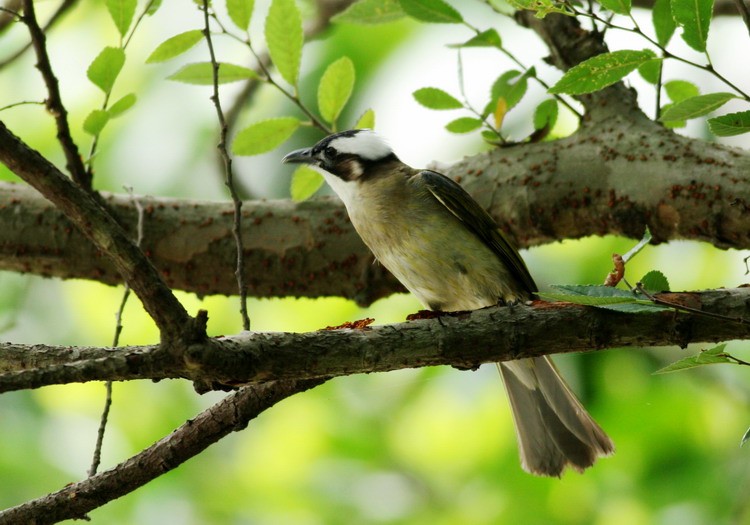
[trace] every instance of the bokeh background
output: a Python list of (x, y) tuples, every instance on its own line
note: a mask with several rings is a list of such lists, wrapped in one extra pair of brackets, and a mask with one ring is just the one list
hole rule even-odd
[[(750, 423), (750, 370), (728, 364), (655, 377), (651, 372), (706, 345), (686, 349), (619, 349), (555, 359), (574, 389), (617, 444), (618, 452), (583, 475), (568, 473), (561, 480), (530, 477), (519, 468), (513, 427), (502, 384), (493, 365), (471, 372), (434, 368), (341, 378), (285, 401), (192, 460), (141, 489), (89, 514), (96, 524), (404, 524), (585, 523), (613, 525), (750, 523), (750, 449), (738, 446)], [(114, 99), (134, 90), (140, 99), (132, 111), (107, 125), (96, 161), (96, 187), (121, 193), (127, 184), (138, 194), (227, 199), (215, 153), (217, 127), (209, 89), (163, 80), (183, 63), (207, 60), (207, 49), (201, 44), (180, 59), (160, 65), (144, 65), (144, 60), (161, 41), (179, 32), (202, 27), (202, 15), (191, 3), (166, 0), (160, 11), (144, 20), (128, 50), (128, 59), (115, 89)], [(352, 123), (368, 107), (376, 111), (376, 128), (388, 137), (403, 160), (415, 166), (451, 162), (484, 149), (479, 137), (450, 135), (442, 126), (461, 113), (432, 112), (417, 105), (410, 92), (431, 85), (457, 94), (456, 52), (444, 46), (470, 38), (466, 28), (401, 21), (382, 26), (335, 26), (306, 46), (303, 59), (302, 99), (315, 108), (315, 87), (326, 65), (345, 53), (356, 63), (357, 87), (342, 121)], [(98, 382), (0, 395), (0, 508), (16, 505), (83, 478), (89, 466), (104, 398), (104, 386)], [(111, 344), (122, 289), (83, 281), (62, 281), (0, 272), (0, 338), (15, 342), (105, 346)], [(186, 381), (115, 383), (113, 408), (104, 446), (102, 468), (109, 468), (149, 445), (222, 397), (218, 392), (198, 397)], [(117, 45), (117, 34), (102, 1), (79, 4), (49, 36), (49, 50), (82, 152), (91, 141), (80, 129), (86, 114), (101, 105), (101, 93), (86, 78), (86, 68), (104, 45)], [(370, 316), (378, 323), (398, 322), (420, 307), (412, 297), (397, 294), (363, 309), (342, 298), (250, 300), (253, 330), (306, 331)], [(647, 248), (627, 268), (634, 280), (653, 268), (667, 274), (673, 290), (737, 286), (747, 281), (746, 252), (721, 251), (699, 243), (677, 242)], [(600, 283), (611, 268), (610, 254), (627, 252), (634, 240), (603, 236), (533, 248), (523, 253), (538, 284)], [(287, 198), (290, 171), (278, 162), (284, 152), (322, 138), (313, 130), (303, 130), (279, 150), (235, 163), (245, 191), (257, 198)], [(547, 51), (535, 36), (479, 2), (453, 2), (476, 26), (497, 28), (509, 49), (553, 84), (560, 75), (540, 61)], [(0, 112), (7, 126), (60, 165), (64, 165), (51, 120), (39, 105), (24, 105)], [(738, 18), (716, 20), (709, 41), (714, 66), (739, 85), (750, 87), (750, 74), (728, 50), (747, 45), (747, 32)], [(480, 49), (463, 52), (467, 97), (482, 108), (493, 80), (513, 65), (499, 53)], [(0, 71), (0, 106), (46, 97), (31, 54)], [(241, 329), (237, 299), (178, 294), (189, 310), (208, 309), (210, 334), (234, 334)], [(159, 339), (155, 327), (134, 298), (125, 309), (121, 344), (149, 344)], [(272, 88), (262, 87), (240, 117), (242, 123), (297, 111)], [(532, 84), (526, 99), (507, 117), (509, 134), (519, 139), (530, 133), (530, 113), (544, 93)], [(703, 93), (722, 90), (715, 80), (669, 63), (664, 79), (687, 78), (700, 84)], [(247, 65), (246, 51), (228, 39), (218, 39), (219, 59)], [(20, 25), (0, 36), (0, 54), (13, 52), (27, 37)], [(630, 35), (607, 31), (611, 49), (640, 48), (646, 44)], [(262, 50), (262, 22), (269, 2), (258, 0), (251, 34)], [(646, 111), (653, 113), (653, 93), (636, 77), (631, 80)], [(681, 132), (708, 139), (704, 122), (694, 121)], [(573, 119), (563, 114), (554, 134), (572, 133)], [(747, 359), (747, 343), (731, 342), (727, 350)], [(230, 104), (240, 87), (222, 86), (224, 105)], [(40, 19), (50, 15), (57, 3), (37, 2)], [(691, 51), (677, 42), (675, 52), (694, 59)], [(635, 16), (648, 29), (649, 13), (642, 11)], [(747, 147), (747, 136), (730, 144)], [(15, 179), (2, 167), (1, 178)]]

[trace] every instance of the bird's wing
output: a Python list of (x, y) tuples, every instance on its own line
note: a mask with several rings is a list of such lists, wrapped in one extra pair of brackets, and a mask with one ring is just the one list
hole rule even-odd
[(532, 294), (538, 290), (536, 285), (519, 253), (510, 243), (491, 216), (457, 183), (442, 174), (425, 169), (418, 174), (433, 196), (482, 240), (498, 257), (509, 269), (523, 285), (526, 290)]

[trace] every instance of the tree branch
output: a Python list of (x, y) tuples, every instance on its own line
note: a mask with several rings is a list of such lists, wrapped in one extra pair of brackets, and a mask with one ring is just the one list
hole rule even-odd
[[(184, 347), (184, 361), (171, 358), (170, 353), (157, 346), (123, 347), (116, 353), (103, 349), (76, 349), (73, 358), (69, 348), (49, 348), (40, 360), (40, 346), (29, 348), (30, 359), (24, 355), (22, 345), (0, 345), (0, 370), (12, 371), (0, 375), (0, 392), (58, 384), (99, 380), (156, 379), (183, 377), (193, 380), (200, 391), (220, 385), (234, 385), (279, 380), (319, 379), (361, 373), (381, 372), (413, 367), (447, 365), (470, 370), (484, 363), (506, 361), (524, 357), (629, 346), (685, 346), (690, 343), (750, 338), (750, 324), (727, 321), (701, 315), (660, 311), (655, 313), (627, 314), (590, 307), (536, 301), (530, 306), (496, 307), (426, 319), (353, 330), (327, 330), (305, 333), (258, 332), (214, 339)], [(723, 290), (662, 294), (658, 298), (710, 313), (748, 320), (750, 316), (750, 289)]]
[(173, 433), (113, 468), (79, 482), (67, 485), (60, 490), (43, 497), (0, 512), (0, 525), (31, 523), (38, 525), (54, 523), (68, 519), (81, 519), (88, 512), (137, 489), (150, 481), (175, 468), (230, 433), (243, 430), (252, 419), (281, 400), (320, 384), (321, 380), (276, 382), (244, 388), (232, 394), (177, 429)]

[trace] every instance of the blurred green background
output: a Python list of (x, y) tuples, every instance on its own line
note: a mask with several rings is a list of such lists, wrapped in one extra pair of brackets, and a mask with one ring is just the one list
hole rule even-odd
[[(237, 433), (147, 486), (89, 514), (95, 523), (120, 524), (546, 524), (605, 524), (609, 525), (750, 523), (750, 449), (738, 445), (750, 423), (748, 370), (726, 365), (655, 377), (651, 372), (706, 345), (687, 349), (621, 349), (555, 359), (576, 392), (617, 444), (618, 452), (583, 475), (568, 473), (560, 480), (531, 477), (520, 470), (509, 408), (494, 365), (470, 373), (438, 368), (340, 378), (283, 402)], [(125, 183), (141, 194), (226, 199), (215, 156), (216, 124), (208, 89), (164, 81), (179, 66), (174, 63), (146, 67), (142, 62), (161, 41), (179, 32), (200, 27), (202, 15), (188, 3), (167, 0), (155, 17), (146, 19), (128, 50), (128, 60), (115, 90), (115, 99), (131, 91), (138, 92), (138, 105), (106, 128), (96, 164), (96, 186), (121, 193)], [(432, 85), (456, 92), (455, 53), (443, 45), (467, 39), (466, 29), (401, 21), (380, 27), (335, 26), (304, 49), (302, 98), (315, 108), (314, 87), (327, 63), (345, 53), (357, 64), (357, 88), (343, 120), (352, 123), (365, 108), (375, 108), (377, 124), (407, 163), (449, 162), (484, 149), (478, 137), (449, 135), (442, 127), (451, 117), (421, 108), (410, 97), (414, 89)], [(89, 466), (104, 396), (103, 384), (84, 384), (0, 395), (0, 508), (16, 505), (83, 478)], [(83, 281), (63, 281), (0, 273), (0, 327), (3, 339), (15, 342), (109, 346), (123, 290)], [(109, 468), (146, 447), (222, 397), (218, 392), (199, 397), (185, 381), (115, 383), (113, 409), (105, 440), (102, 469)], [(116, 44), (116, 34), (102, 1), (79, 5), (49, 37), (50, 50), (76, 137), (85, 153), (91, 139), (80, 130), (83, 118), (101, 103), (101, 93), (86, 80), (85, 70), (103, 45)], [(342, 298), (250, 300), (253, 330), (306, 331), (370, 316), (380, 323), (398, 322), (420, 307), (410, 296), (396, 295), (363, 309)], [(666, 273), (674, 290), (737, 286), (747, 281), (743, 252), (725, 252), (698, 243), (678, 242), (647, 248), (627, 269), (633, 279), (654, 268)], [(543, 288), (554, 283), (600, 283), (611, 268), (610, 254), (627, 252), (634, 240), (607, 237), (557, 243), (523, 252), (531, 271)], [(288, 196), (288, 169), (277, 164), (283, 152), (321, 138), (310, 130), (271, 154), (237, 160), (236, 167), (246, 189), (256, 197), (281, 198)], [(535, 37), (477, 3), (466, 3), (466, 14), (476, 22), (497, 28), (518, 56), (553, 81), (558, 74), (539, 61), (546, 51)], [(39, 106), (27, 105), (0, 112), (7, 127), (63, 166), (52, 121)], [(31, 55), (0, 72), (0, 105), (46, 97)], [(479, 49), (464, 55), (467, 95), (480, 106), (492, 80), (511, 66), (505, 58)], [(241, 329), (236, 298), (198, 297), (179, 293), (188, 310), (208, 309), (212, 335), (236, 333)], [(126, 307), (121, 344), (150, 344), (159, 339), (155, 328), (135, 298)], [(274, 90), (263, 87), (241, 117), (243, 123), (297, 111)], [(511, 134), (522, 138), (530, 129), (530, 112), (543, 93), (532, 87), (527, 100), (508, 116)], [(220, 60), (248, 63), (243, 49), (225, 39), (217, 43)], [(10, 52), (25, 40), (23, 27), (13, 27), (0, 37), (0, 49)], [(711, 44), (718, 50), (743, 30), (725, 20)], [(258, 1), (251, 34), (260, 34), (267, 2)], [(181, 63), (207, 59), (205, 46), (197, 46)], [(731, 342), (727, 351), (747, 359), (747, 343)], [(38, 2), (40, 19), (57, 7), (50, 2)], [(223, 100), (231, 101), (239, 86), (222, 87)], [(717, 50), (713, 61), (719, 71), (729, 60)], [(686, 132), (703, 137), (705, 129), (697, 123)], [(555, 133), (566, 134), (570, 119), (563, 118)], [(665, 73), (672, 79), (686, 73), (676, 68)], [(1, 178), (15, 180), (4, 168)]]

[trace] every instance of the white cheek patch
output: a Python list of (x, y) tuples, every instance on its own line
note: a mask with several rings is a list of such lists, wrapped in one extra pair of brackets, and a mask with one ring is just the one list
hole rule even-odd
[(356, 155), (366, 160), (373, 161), (384, 158), (392, 154), (392, 150), (385, 141), (384, 139), (371, 130), (362, 130), (351, 136), (338, 137), (329, 144), (336, 149), (338, 153), (351, 154)]
[(355, 199), (357, 191), (356, 185), (359, 184), (356, 180), (346, 181), (330, 173), (323, 169), (316, 166), (311, 166), (313, 169), (321, 174), (329, 185), (344, 203), (348, 210), (350, 205)]

